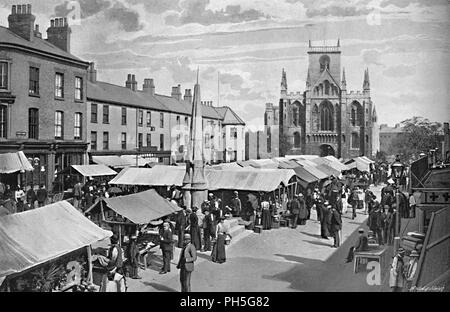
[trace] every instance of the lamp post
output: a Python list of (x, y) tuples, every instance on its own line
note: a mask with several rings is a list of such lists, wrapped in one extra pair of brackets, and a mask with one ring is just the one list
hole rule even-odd
[(396, 235), (394, 239), (394, 249), (395, 253), (398, 251), (400, 243), (400, 239), (401, 217), (399, 213), (399, 206), (400, 202), (399, 197), (399, 192), (401, 180), (403, 179), (405, 173), (404, 171), (405, 167), (403, 163), (400, 161), (400, 157), (397, 155), (395, 162), (391, 165), (392, 174), (394, 177), (396, 184), (396, 189), (395, 193), (396, 201), (396, 222), (395, 233)]

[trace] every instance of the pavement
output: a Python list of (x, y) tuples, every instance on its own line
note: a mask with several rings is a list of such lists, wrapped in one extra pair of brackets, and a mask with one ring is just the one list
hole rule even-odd
[[(387, 284), (387, 274), (383, 274), (381, 285), (369, 285), (367, 281), (368, 272), (363, 271), (353, 274), (353, 263), (344, 263), (349, 249), (356, 242), (358, 234), (357, 230), (361, 227), (368, 228), (365, 224), (368, 216), (359, 211), (356, 218), (351, 220), (351, 208), (343, 217), (343, 225), (341, 243), (341, 247), (332, 249), (333, 239), (324, 239), (320, 237), (320, 224), (317, 220), (315, 209), (311, 214), (311, 219), (306, 224), (293, 229), (284, 227), (277, 229), (266, 230), (259, 234), (250, 231), (246, 231), (233, 239), (231, 244), (226, 247), (227, 260), (224, 264), (213, 263), (210, 259), (210, 253), (199, 252), (194, 271), (191, 278), (192, 291), (219, 292), (265, 292), (320, 291), (389, 291)], [(171, 272), (162, 275), (158, 273), (162, 265), (162, 258), (160, 249), (154, 248), (150, 267), (146, 270), (140, 270), (141, 280), (127, 279), (130, 292), (139, 291), (143, 292), (180, 291), (179, 273), (175, 266), (181, 249), (175, 248), (174, 258), (171, 263)], [(371, 188), (379, 200), (381, 187)], [(387, 272), (386, 266), (381, 272)], [(385, 259), (390, 260), (390, 253)]]

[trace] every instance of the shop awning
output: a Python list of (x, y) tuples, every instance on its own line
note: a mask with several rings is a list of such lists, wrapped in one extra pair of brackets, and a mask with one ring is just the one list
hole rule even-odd
[[(107, 207), (113, 210), (120, 215), (128, 219), (135, 224), (146, 224), (153, 220), (158, 219), (171, 214), (180, 210), (181, 208), (160, 196), (154, 189), (151, 189), (146, 191), (134, 194), (108, 198), (102, 198)], [(84, 213), (88, 213), (101, 204), (99, 203)]]
[(169, 166), (157, 165), (152, 168), (133, 168), (131, 167), (123, 169), (118, 175), (109, 182), (109, 184), (124, 185), (136, 185), (159, 186), (181, 186), (183, 182), (184, 176), (186, 171), (184, 167), (174, 166)]
[(79, 172), (81, 174), (86, 177), (103, 176), (115, 175), (118, 173), (104, 165), (72, 165), (72, 168)]
[(360, 158), (370, 163), (374, 163), (376, 162), (372, 160), (365, 156), (361, 156), (358, 158)]
[(291, 178), (296, 175), (295, 171), (291, 169), (282, 170), (282, 169), (239, 169), (235, 170), (206, 170), (205, 174), (208, 184), (208, 190), (235, 190), (268, 192), (276, 190), (280, 184), (287, 186)]
[(27, 269), (54, 259), (81, 248), (87, 246), (111, 236), (112, 232), (104, 230), (93, 223), (66, 201), (62, 201), (39, 208), (20, 213), (0, 217), (0, 280), (6, 276), (23, 271)]
[[(124, 163), (128, 164), (128, 166), (132, 166), (136, 167), (136, 155), (123, 155), (119, 157), (123, 160)], [(153, 162), (152, 159), (146, 159), (141, 156), (138, 155), (137, 159), (138, 165), (138, 167), (143, 167), (147, 165), (148, 164)]]
[(22, 151), (12, 153), (6, 153), (0, 154), (0, 173), (6, 174), (13, 173), (19, 171), (31, 171), (34, 169)]

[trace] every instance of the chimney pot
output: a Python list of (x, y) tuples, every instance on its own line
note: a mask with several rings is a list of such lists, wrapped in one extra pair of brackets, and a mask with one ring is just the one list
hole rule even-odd
[(50, 20), (51, 27), (54, 27), (55, 25), (55, 24), (53, 19)]
[(27, 14), (27, 6), (28, 5), (24, 4), (22, 6), (22, 14)]
[(31, 4), (27, 4), (27, 14), (31, 14)]
[(22, 7), (23, 6), (19, 5), (17, 7), (17, 14), (22, 14)]
[(16, 9), (16, 5), (12, 5), (12, 13), (10, 14), (15, 15), (17, 13)]

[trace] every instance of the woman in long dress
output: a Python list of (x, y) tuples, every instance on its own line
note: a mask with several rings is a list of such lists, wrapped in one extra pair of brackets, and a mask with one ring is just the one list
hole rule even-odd
[(262, 213), (262, 225), (264, 230), (271, 229), (271, 220), (270, 205), (268, 201), (266, 200), (265, 200), (261, 203)]
[(201, 235), (200, 230), (198, 217), (196, 213), (198, 209), (197, 207), (193, 207), (193, 212), (189, 216), (191, 241), (194, 246), (195, 246), (196, 250), (201, 250)]
[(218, 263), (222, 263), (226, 262), (225, 243), (225, 239), (228, 233), (227, 234), (228, 231), (224, 223), (224, 217), (220, 218), (220, 222), (217, 226), (216, 231), (216, 241), (214, 245), (212, 250), (211, 257), (212, 261)]

